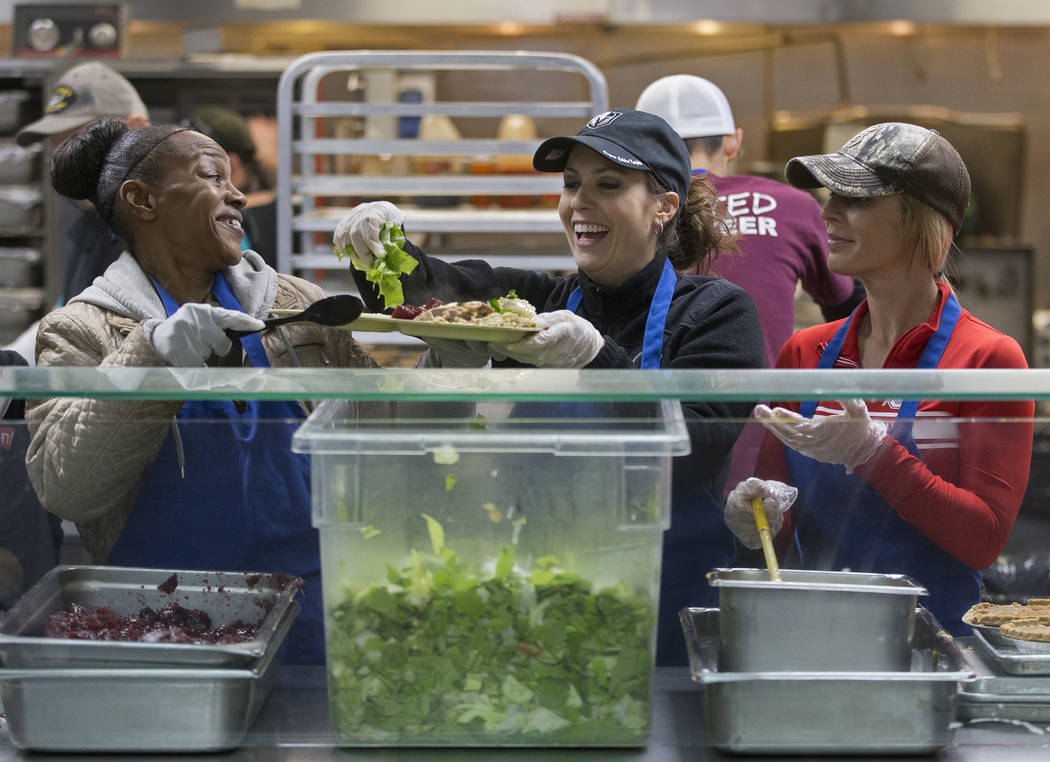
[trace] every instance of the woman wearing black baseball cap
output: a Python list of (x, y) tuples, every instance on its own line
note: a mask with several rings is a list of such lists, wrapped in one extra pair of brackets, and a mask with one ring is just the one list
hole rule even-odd
[[(431, 341), (431, 355), (445, 366), (524, 365), (567, 368), (756, 368), (764, 366), (761, 333), (753, 301), (742, 289), (716, 277), (677, 275), (699, 264), (701, 272), (718, 251), (732, 246), (713, 186), (701, 176), (691, 178), (689, 154), (683, 141), (661, 117), (628, 109), (617, 109), (593, 117), (576, 135), (552, 138), (541, 143), (532, 160), (537, 170), (564, 174), (559, 213), (578, 271), (564, 278), (521, 269), (494, 267), (482, 260), (447, 263), (430, 257), (409, 243), (405, 249), (421, 263), (401, 280), (407, 303), (422, 304), (434, 296), (444, 301), (487, 300), (514, 291), (537, 308), (539, 333), (516, 343)], [(741, 426), (714, 422), (746, 419), (750, 405), (738, 403), (685, 403), (692, 430), (692, 454), (676, 460), (671, 530), (665, 536), (657, 660), (663, 664), (685, 664), (686, 656), (677, 615), (684, 605), (713, 605), (714, 597), (703, 575), (712, 568), (732, 564), (735, 544), (721, 517), (720, 501), (729, 455)], [(402, 224), (406, 216), (389, 202), (371, 202), (352, 209), (335, 230), (336, 247), (351, 246), (356, 265), (370, 266), (374, 251), (383, 252), (377, 236), (384, 223)], [(353, 274), (370, 310), (385, 307), (360, 271)]]
[[(980, 570), (991, 565), (1005, 545), (1026, 488), (1032, 444), (1033, 401), (846, 400), (755, 407), (755, 415), (768, 429), (754, 477), (738, 484), (727, 498), (726, 521), (746, 546), (759, 547), (750, 502), (761, 496), (780, 545), (797, 538), (804, 568), (908, 574), (930, 591), (922, 602), (953, 635), (970, 634), (960, 618), (980, 597)], [(848, 319), (797, 331), (780, 351), (777, 368), (1026, 368), (1026, 360), (1017, 342), (962, 310), (943, 274), (953, 238), (961, 226), (970, 195), (969, 173), (957, 151), (937, 132), (907, 123), (882, 123), (863, 130), (833, 154), (793, 158), (786, 166), (787, 181), (801, 188), (825, 187), (832, 193), (823, 210), (829, 241), (829, 268), (862, 279), (869, 296)]]

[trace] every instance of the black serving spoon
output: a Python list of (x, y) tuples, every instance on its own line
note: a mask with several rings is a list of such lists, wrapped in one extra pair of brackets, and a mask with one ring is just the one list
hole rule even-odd
[[(347, 294), (327, 297), (316, 301), (300, 312), (290, 315), (264, 320), (264, 329), (274, 327), (282, 324), (304, 322), (327, 326), (341, 326), (351, 323), (359, 317), (364, 310), (364, 305), (358, 297)], [(257, 331), (230, 331), (226, 334), (231, 338), (239, 338)]]

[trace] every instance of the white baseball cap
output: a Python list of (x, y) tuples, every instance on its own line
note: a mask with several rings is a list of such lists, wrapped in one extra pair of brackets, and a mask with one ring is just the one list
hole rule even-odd
[(636, 109), (656, 114), (668, 122), (683, 139), (734, 134), (736, 129), (729, 103), (721, 89), (708, 80), (694, 75), (678, 74), (663, 77), (654, 81), (643, 90), (636, 104)]

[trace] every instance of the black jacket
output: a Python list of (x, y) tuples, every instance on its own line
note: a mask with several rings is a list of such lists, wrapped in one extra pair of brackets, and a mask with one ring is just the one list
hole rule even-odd
[[(722, 520), (721, 497), (731, 450), (753, 405), (749, 402), (684, 401), (683, 408), (689, 426), (692, 453), (675, 459), (673, 471), (672, 527), (665, 537), (658, 662), (665, 664), (686, 663), (677, 613), (682, 606), (713, 606), (716, 598), (703, 577), (710, 568), (731, 565), (735, 554), (733, 537)], [(565, 308), (570, 293), (579, 284), (583, 296), (577, 314), (588, 319), (605, 336), (605, 346), (586, 368), (640, 368), (645, 319), (664, 264), (663, 254), (617, 288), (603, 287), (581, 272), (561, 277), (521, 269), (493, 267), (482, 259), (448, 263), (429, 256), (409, 243), (405, 249), (419, 261), (419, 266), (402, 280), (406, 303), (422, 305), (434, 296), (444, 301), (485, 300), (507, 294), (512, 289), (543, 313)], [(745, 290), (723, 279), (704, 276), (678, 276), (665, 324), (661, 368), (680, 370), (763, 368), (763, 345), (757, 309)], [(377, 290), (355, 269), (354, 278), (370, 311), (383, 310)]]

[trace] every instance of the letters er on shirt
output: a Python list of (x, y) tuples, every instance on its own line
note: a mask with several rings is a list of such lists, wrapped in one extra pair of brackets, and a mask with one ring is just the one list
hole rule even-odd
[(726, 204), (727, 209), (732, 217), (731, 232), (743, 235), (760, 235), (777, 236), (776, 221), (773, 217), (762, 216), (776, 209), (777, 205), (776, 199), (767, 194), (749, 191), (719, 196), (719, 200)]

